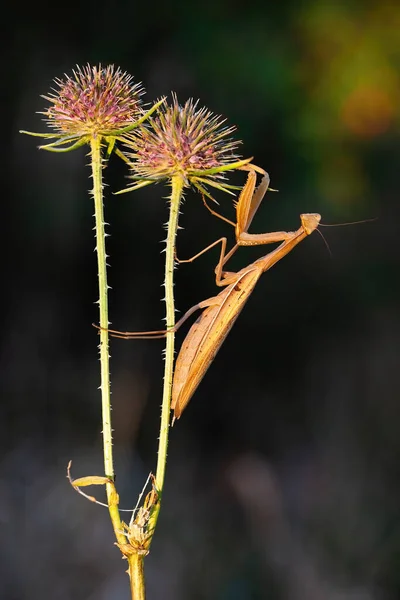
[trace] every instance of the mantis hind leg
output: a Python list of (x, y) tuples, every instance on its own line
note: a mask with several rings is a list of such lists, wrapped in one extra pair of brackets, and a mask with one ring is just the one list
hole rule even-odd
[[(195, 312), (200, 309), (202, 309), (216, 303), (214, 296), (197, 304), (190, 308), (177, 322), (174, 327), (168, 329), (136, 332), (113, 330), (115, 329), (107, 329), (111, 336), (116, 338), (129, 340), (134, 339), (158, 339), (165, 338), (168, 333), (176, 332), (187, 319)], [(104, 329), (93, 323), (92, 326), (99, 330)]]

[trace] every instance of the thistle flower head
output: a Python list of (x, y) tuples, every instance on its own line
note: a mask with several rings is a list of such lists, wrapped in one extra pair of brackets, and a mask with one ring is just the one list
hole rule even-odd
[(55, 151), (69, 151), (89, 142), (94, 138), (99, 138), (109, 144), (109, 151), (113, 147), (116, 140), (122, 135), (138, 126), (164, 102), (164, 98), (154, 105), (145, 113), (141, 106), (141, 97), (144, 93), (143, 85), (133, 83), (133, 77), (112, 65), (105, 67), (87, 65), (83, 68), (77, 67), (72, 76), (67, 76), (63, 79), (55, 79), (56, 86), (49, 95), (42, 97), (50, 102), (50, 106), (42, 113), (47, 123), (55, 132), (50, 134), (39, 134), (25, 131), (21, 133), (56, 140), (40, 148)]
[(44, 113), (48, 125), (63, 135), (81, 136), (88, 135), (106, 135), (113, 131), (125, 128), (137, 120), (140, 107), (140, 97), (145, 92), (140, 84), (134, 84), (131, 76), (112, 65), (105, 67), (88, 65), (83, 68), (77, 68), (73, 73), (73, 77), (66, 76), (66, 80), (56, 79), (57, 89), (47, 96), (42, 96), (52, 104)]
[(183, 106), (179, 105), (176, 95), (173, 95), (172, 105), (163, 105), (154, 118), (149, 119), (148, 123), (125, 137), (125, 143), (128, 149), (127, 155), (131, 162), (133, 180), (143, 180), (127, 189), (131, 190), (158, 180), (169, 179), (178, 174), (182, 175), (186, 185), (195, 185), (202, 193), (209, 195), (203, 187), (207, 184), (227, 191), (230, 186), (223, 183), (225, 171), (232, 170), (250, 161), (240, 160), (235, 151), (240, 142), (229, 138), (236, 128), (223, 125), (225, 120), (204, 108), (197, 108), (198, 103), (190, 99)]

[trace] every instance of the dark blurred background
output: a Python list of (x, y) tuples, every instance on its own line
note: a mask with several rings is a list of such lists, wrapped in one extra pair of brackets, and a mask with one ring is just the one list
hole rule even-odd
[[(159, 525), (146, 566), (149, 599), (284, 600), (389, 600), (400, 598), (399, 384), (399, 214), (400, 5), (392, 0), (333, 2), (218, 2), (186, 3), (90, 2), (12, 4), (5, 22), (2, 87), (3, 122), (2, 285), (0, 516), (0, 598), (9, 600), (120, 600), (129, 598), (128, 581), (105, 509), (86, 501), (71, 489), (65, 477), (67, 461), (73, 459), (73, 476), (103, 474), (97, 336), (90, 323), (97, 320), (97, 285), (87, 148), (60, 156), (36, 150), (37, 140), (18, 134), (19, 129), (46, 131), (40, 115), (53, 80), (78, 65), (115, 63), (146, 85), (148, 103), (174, 89), (182, 103), (190, 96), (237, 126), (242, 154), (268, 170), (278, 194), (268, 194), (253, 224), (252, 232), (298, 228), (300, 212), (321, 212), (325, 224), (377, 218), (374, 222), (322, 230), (332, 254), (316, 232), (262, 279), (183, 416), (171, 432), (167, 479)], [(163, 246), (167, 188), (159, 185), (119, 197), (111, 194), (126, 185), (126, 168), (114, 157), (107, 171), (106, 212), (109, 229), (110, 316), (114, 327), (134, 330), (160, 328), (163, 322)], [(111, 350), (117, 483), (123, 507), (133, 507), (150, 470), (155, 469), (163, 368), (163, 341), (129, 342), (113, 340)], [(178, 247), (180, 257), (189, 257), (219, 236), (234, 233), (205, 210), (198, 195), (188, 191), (182, 213)], [(213, 271), (219, 251), (215, 249), (191, 265), (182, 265), (176, 273), (176, 302), (180, 312), (216, 293)], [(265, 248), (241, 249), (231, 266), (238, 269), (266, 252)], [(230, 196), (218, 196), (222, 214), (235, 218)], [(178, 345), (188, 329), (178, 333)], [(232, 179), (243, 184), (244, 174)]]

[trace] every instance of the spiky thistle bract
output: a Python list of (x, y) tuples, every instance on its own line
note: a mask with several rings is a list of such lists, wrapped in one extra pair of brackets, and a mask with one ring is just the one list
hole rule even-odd
[(131, 178), (137, 182), (120, 192), (130, 191), (157, 181), (172, 179), (176, 174), (181, 174), (187, 187), (192, 185), (209, 198), (213, 199), (206, 188), (210, 186), (228, 192), (239, 189), (224, 182), (225, 172), (239, 168), (248, 163), (251, 159), (241, 160), (235, 152), (240, 142), (230, 137), (236, 128), (224, 125), (226, 120), (205, 108), (198, 108), (198, 103), (190, 99), (182, 106), (178, 102), (177, 95), (173, 94), (172, 104), (162, 106), (154, 117), (150, 117), (145, 125), (124, 136), (127, 156), (131, 167)]
[(50, 106), (42, 112), (49, 127), (53, 129), (54, 133), (36, 133), (21, 131), (30, 135), (56, 140), (39, 148), (57, 152), (64, 152), (72, 150), (90, 142), (92, 138), (98, 137), (107, 144), (110, 152), (118, 138), (144, 122), (164, 101), (164, 97), (147, 112), (143, 110), (141, 100), (144, 90), (142, 84), (133, 82), (133, 77), (112, 65), (105, 67), (87, 65), (82, 68), (77, 66), (72, 76), (66, 75), (64, 79), (55, 79), (55, 87), (50, 94), (41, 96), (50, 102)]

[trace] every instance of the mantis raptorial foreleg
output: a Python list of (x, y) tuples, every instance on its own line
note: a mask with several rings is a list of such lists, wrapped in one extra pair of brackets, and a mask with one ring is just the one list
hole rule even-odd
[[(248, 230), (261, 202), (269, 188), (270, 179), (268, 173), (263, 169), (253, 164), (243, 165), (240, 170), (248, 171), (247, 181), (243, 187), (236, 204), (236, 224), (214, 210), (209, 206), (204, 195), (202, 196), (203, 202), (210, 213), (224, 221), (235, 227), (235, 232), (236, 240), (238, 245), (260, 245), (268, 243), (272, 243), (278, 240), (271, 238), (270, 242), (267, 239), (275, 234), (249, 234)], [(256, 188), (256, 181), (257, 173), (263, 176), (260, 183)], [(278, 241), (284, 241), (282, 237)]]
[[(226, 251), (227, 239), (224, 237), (214, 242), (189, 259), (181, 260), (175, 259), (180, 263), (191, 262), (216, 245), (221, 243), (221, 250), (220, 259), (215, 270), (216, 278), (216, 285), (223, 286), (228, 274), (222, 270), (224, 266), (237, 250), (239, 246), (262, 245), (282, 242), (291, 239), (293, 232), (279, 231), (281, 232), (271, 232), (260, 234), (249, 234), (248, 229), (261, 202), (269, 188), (270, 179), (268, 174), (264, 169), (252, 164), (242, 166), (241, 170), (248, 171), (248, 175), (247, 180), (239, 196), (236, 206), (236, 224), (218, 213), (211, 208), (203, 195), (203, 203), (212, 214), (235, 227), (236, 243), (227, 254)], [(263, 176), (260, 184), (256, 188), (256, 173), (262, 174)]]

